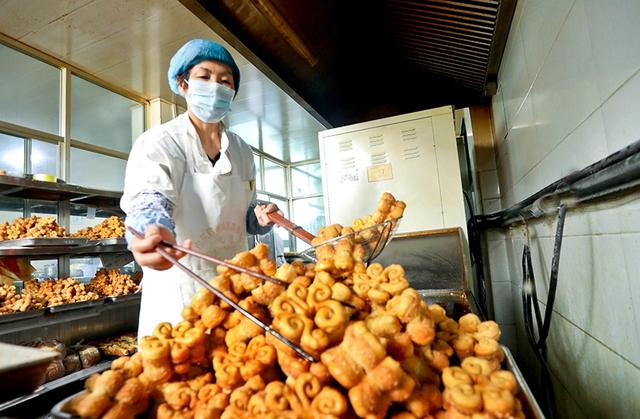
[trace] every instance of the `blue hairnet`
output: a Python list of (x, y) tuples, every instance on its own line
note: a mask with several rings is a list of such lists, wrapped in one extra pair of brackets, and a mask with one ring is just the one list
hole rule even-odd
[(180, 94), (176, 78), (200, 62), (207, 60), (213, 60), (225, 64), (231, 68), (236, 92), (238, 92), (240, 76), (239, 69), (230, 53), (221, 45), (208, 39), (193, 39), (185, 44), (175, 53), (170, 62), (168, 73), (168, 81), (171, 89), (175, 94)]

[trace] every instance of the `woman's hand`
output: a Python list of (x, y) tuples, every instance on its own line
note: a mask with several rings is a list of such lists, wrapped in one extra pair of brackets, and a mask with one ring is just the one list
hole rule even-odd
[[(137, 263), (142, 266), (149, 267), (156, 270), (165, 270), (171, 267), (172, 263), (155, 251), (156, 246), (163, 240), (173, 243), (175, 243), (175, 239), (169, 230), (159, 225), (148, 225), (145, 230), (145, 238), (143, 239), (134, 236), (131, 241), (130, 246), (132, 252)], [(164, 249), (175, 259), (179, 259), (185, 256), (185, 253), (174, 249), (165, 247)], [(186, 240), (183, 244), (184, 247), (191, 248), (191, 240)]]
[(279, 215), (284, 216), (282, 212), (278, 208), (276, 204), (271, 203), (267, 205), (261, 204), (256, 205), (254, 212), (260, 226), (264, 227), (268, 226), (273, 225), (273, 222), (269, 220), (268, 214), (272, 212), (277, 212)]

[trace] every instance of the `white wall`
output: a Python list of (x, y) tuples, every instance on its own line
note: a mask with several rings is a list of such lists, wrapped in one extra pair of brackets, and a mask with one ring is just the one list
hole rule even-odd
[[(582, 168), (640, 139), (640, 0), (519, 0), (499, 72), (498, 91), (492, 103), (500, 203), (504, 209), (572, 171)], [(631, 198), (580, 211), (570, 211), (566, 222), (555, 311), (549, 341), (549, 360), (554, 377), (558, 407), (562, 417), (639, 417), (640, 406), (640, 198)], [(522, 247), (524, 242), (522, 229), (489, 233), (489, 259), (498, 319), (507, 326), (515, 325), (518, 357), (523, 368), (535, 375), (537, 368), (524, 333), (520, 292)], [(553, 246), (554, 220), (532, 224), (533, 249), (540, 301), (545, 301)]]

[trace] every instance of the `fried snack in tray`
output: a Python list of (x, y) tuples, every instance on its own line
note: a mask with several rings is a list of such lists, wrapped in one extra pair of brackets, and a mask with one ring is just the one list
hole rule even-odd
[(387, 220), (396, 220), (402, 216), (407, 205), (402, 201), (396, 200), (392, 194), (388, 192), (384, 192), (379, 201), (375, 212), (362, 218), (354, 220), (351, 227), (355, 231), (360, 231), (364, 229), (381, 223)]
[(91, 227), (87, 227), (69, 235), (69, 237), (73, 237), (86, 238), (92, 240), (97, 240), (111, 238), (120, 238), (124, 237), (125, 227), (124, 222), (119, 216), (111, 216), (95, 226)]
[(335, 388), (321, 383), (319, 379), (310, 373), (305, 373), (294, 379), (290, 378), (284, 381), (274, 380), (267, 383), (259, 376), (254, 376), (244, 385), (234, 390), (230, 396), (230, 402), (223, 412), (221, 419), (266, 417), (283, 418), (340, 418), (347, 412), (347, 401), (345, 396)]
[[(367, 262), (370, 254), (380, 247), (380, 240), (386, 240), (393, 230), (397, 221), (402, 215), (406, 206), (404, 202), (398, 201), (389, 193), (385, 191), (380, 200), (376, 212), (364, 218), (355, 220), (351, 227), (334, 224), (320, 228), (318, 234), (311, 243), (315, 248), (316, 270), (321, 271), (328, 271), (335, 275), (344, 277), (354, 270), (355, 266), (359, 263)], [(392, 221), (390, 226), (379, 224), (388, 220)]]
[(9, 223), (4, 223), (0, 225), (0, 239), (5, 240), (12, 240), (26, 238), (56, 238), (65, 237), (65, 232), (64, 228), (58, 225), (55, 217), (40, 217), (35, 215), (28, 218), (18, 218)]
[(24, 281), (24, 286), (21, 293), (17, 294), (14, 286), (0, 286), (0, 314), (6, 314), (44, 308), (57, 305), (96, 300), (100, 298), (99, 295), (87, 289), (85, 285), (72, 278), (66, 278), (54, 279), (48, 278), (41, 282), (34, 280), (28, 280)]
[[(482, 322), (473, 314), (464, 316), (458, 321), (448, 318), (444, 309), (436, 304), (428, 306), (416, 291), (410, 288), (401, 266), (372, 264), (368, 268), (351, 254), (353, 265), (336, 265), (335, 260), (325, 260), (327, 265), (285, 264), (277, 268), (267, 257), (267, 246), (260, 245), (250, 251), (239, 253), (231, 261), (246, 268), (275, 277), (285, 282), (287, 286), (264, 283), (224, 267), (218, 267), (218, 275), (209, 282), (234, 301), (315, 357), (319, 362), (309, 363), (271, 335), (267, 334), (205, 289), (197, 291), (190, 305), (182, 311), (183, 321), (175, 325), (164, 323), (158, 324), (152, 335), (141, 339), (139, 352), (131, 357), (118, 358), (112, 365), (131, 389), (142, 389), (142, 397), (110, 396), (107, 401), (95, 394), (92, 401), (105, 412), (128, 409), (136, 399), (140, 406), (151, 401), (152, 406), (146, 413), (162, 418), (271, 418), (282, 417), (311, 418), (347, 417), (448, 418), (497, 418), (522, 417), (519, 401), (513, 397), (517, 387), (512, 373), (498, 369), (504, 355), (497, 343), (500, 332), (495, 322)], [(78, 399), (94, 394), (87, 380), (88, 393)]]
[(93, 342), (91, 344), (98, 348), (100, 353), (106, 356), (127, 356), (131, 355), (137, 351), (137, 335), (131, 333), (121, 335), (109, 338), (105, 340)]
[(94, 277), (87, 285), (87, 290), (97, 294), (101, 297), (120, 296), (134, 293), (138, 291), (141, 275), (138, 271), (134, 276), (122, 273), (117, 269), (109, 269), (101, 268), (96, 273)]
[(7, 221), (0, 223), (0, 241), (3, 240), (7, 240), (8, 236), (8, 232), (10, 225)]

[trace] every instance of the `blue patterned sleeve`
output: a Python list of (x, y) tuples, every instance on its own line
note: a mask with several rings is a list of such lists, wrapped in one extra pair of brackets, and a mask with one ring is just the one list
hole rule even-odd
[[(125, 226), (130, 226), (143, 233), (148, 225), (155, 224), (161, 225), (167, 228), (175, 237), (175, 224), (172, 217), (173, 209), (173, 205), (162, 193), (150, 191), (144, 191), (135, 195), (131, 200), (125, 221)], [(133, 236), (130, 232), (126, 231), (125, 236), (129, 245)]]

